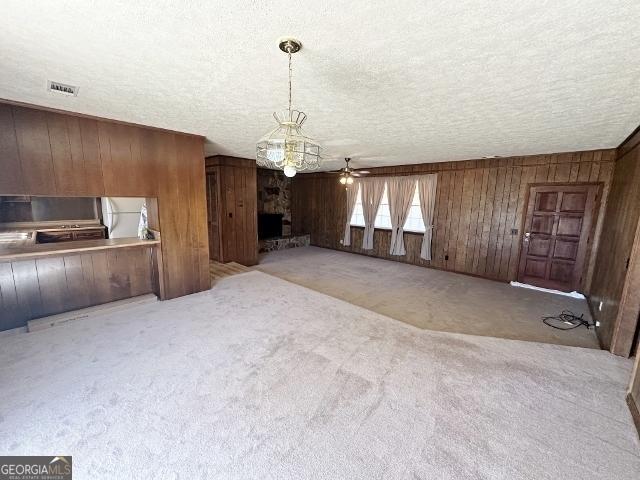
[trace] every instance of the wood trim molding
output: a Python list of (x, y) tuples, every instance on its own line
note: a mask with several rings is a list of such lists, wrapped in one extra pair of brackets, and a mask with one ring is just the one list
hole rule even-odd
[(636, 129), (631, 132), (628, 137), (624, 139), (622, 143), (618, 147), (618, 154), (617, 158), (620, 158), (625, 155), (639, 145), (640, 145), (640, 124)]
[(638, 406), (635, 401), (631, 393), (628, 393), (626, 397), (626, 401), (630, 411), (633, 420), (639, 437), (640, 437), (640, 411), (638, 410)]
[(77, 112), (23, 102), (2, 98), (0, 98), (0, 104), (5, 104), (15, 106), (28, 108), (36, 110), (61, 114), (106, 122), (158, 131), (162, 132), (182, 135), (204, 139), (205, 136), (198, 134), (191, 133), (172, 130), (159, 127), (150, 126), (126, 121), (108, 118)]

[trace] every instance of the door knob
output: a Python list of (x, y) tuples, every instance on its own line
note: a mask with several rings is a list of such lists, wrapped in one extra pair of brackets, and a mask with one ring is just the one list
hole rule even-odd
[(524, 235), (524, 241), (527, 242), (530, 240), (530, 233), (528, 232), (527, 231)]

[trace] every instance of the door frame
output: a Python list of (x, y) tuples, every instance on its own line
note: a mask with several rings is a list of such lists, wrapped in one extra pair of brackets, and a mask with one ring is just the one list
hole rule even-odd
[(588, 287), (585, 283), (589, 266), (593, 252), (593, 243), (598, 223), (603, 191), (604, 189), (604, 182), (532, 182), (526, 184), (526, 193), (524, 197), (524, 203), (522, 206), (522, 217), (520, 223), (520, 229), (518, 251), (518, 260), (515, 280), (518, 281), (520, 277), (520, 265), (523, 260), (522, 258), (529, 206), (532, 188), (537, 187), (559, 187), (564, 186), (571, 187), (590, 186), (597, 187), (596, 196), (594, 200), (591, 220), (581, 268), (581, 274), (579, 284), (575, 290), (579, 292), (584, 292)]

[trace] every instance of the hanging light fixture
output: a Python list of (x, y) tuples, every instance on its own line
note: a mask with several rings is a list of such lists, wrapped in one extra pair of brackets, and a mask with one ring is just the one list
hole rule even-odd
[(289, 71), (289, 89), (288, 110), (272, 114), (279, 125), (258, 141), (256, 149), (256, 158), (258, 166), (283, 170), (287, 177), (293, 177), (298, 171), (307, 170), (316, 170), (320, 165), (321, 160), (320, 153), (321, 147), (317, 142), (303, 133), (302, 126), (306, 119), (306, 114), (292, 108), (292, 68), (291, 64), (292, 54), (297, 52), (303, 47), (297, 39), (288, 38), (280, 41), (279, 48), (288, 55)]

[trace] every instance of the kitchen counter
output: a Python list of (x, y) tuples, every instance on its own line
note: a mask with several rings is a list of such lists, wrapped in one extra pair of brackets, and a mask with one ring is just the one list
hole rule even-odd
[(63, 226), (47, 225), (21, 226), (0, 226), (0, 233), (17, 232), (40, 232), (63, 231), (78, 231), (87, 230), (104, 229), (105, 227), (99, 224), (95, 224), (91, 225)]
[(30, 244), (19, 246), (0, 246), (0, 263), (35, 259), (61, 255), (78, 254), (97, 251), (124, 248), (141, 248), (159, 246), (161, 240), (141, 240), (135, 237), (133, 238), (103, 239), (75, 241), (69, 242), (55, 243)]

